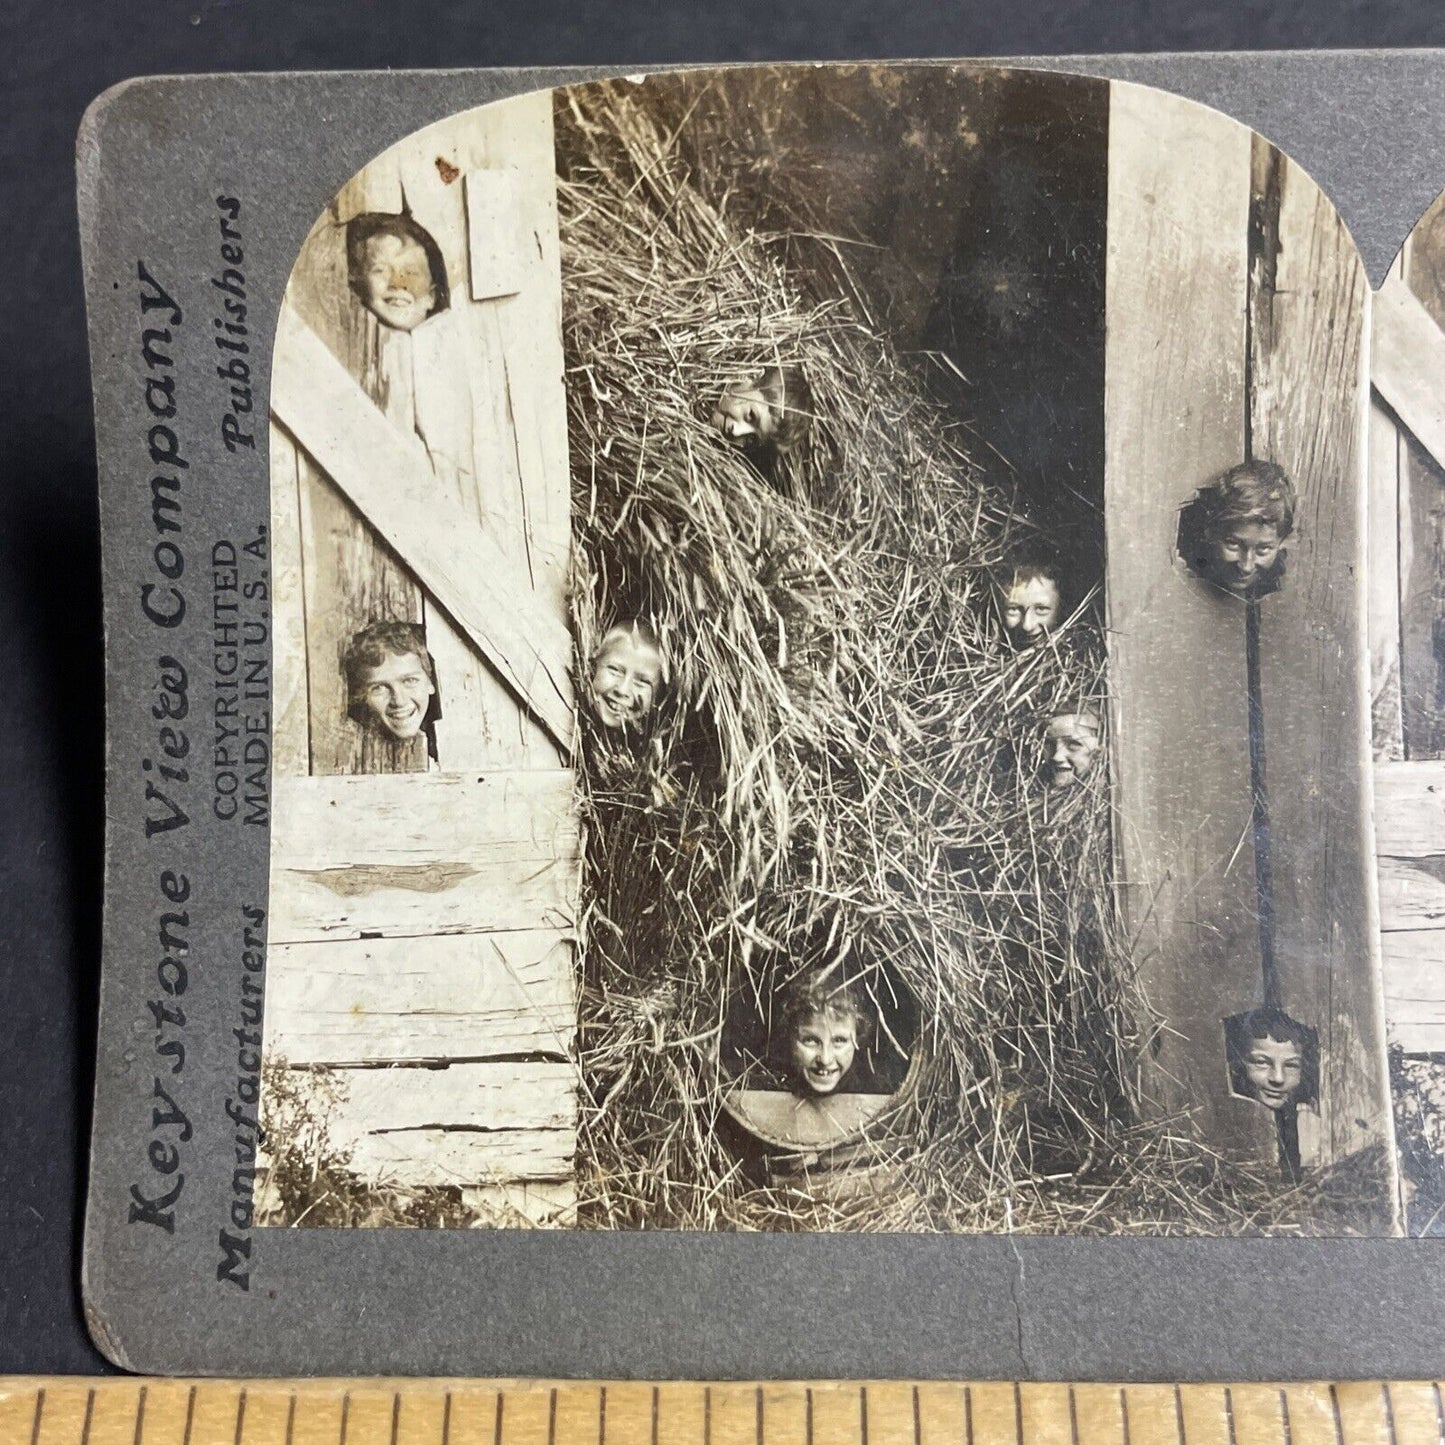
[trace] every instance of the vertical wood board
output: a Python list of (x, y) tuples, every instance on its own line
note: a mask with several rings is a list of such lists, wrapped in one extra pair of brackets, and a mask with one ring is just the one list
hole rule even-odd
[(1372, 753), (1375, 763), (1404, 758), (1401, 694), (1400, 635), (1399, 503), (1403, 445), (1399, 430), (1391, 414), (1376, 400), (1370, 410), (1367, 526), (1368, 542), (1367, 571)]
[(1126, 914), (1147, 995), (1165, 1021), (1151, 1078), (1161, 1110), (1192, 1110), (1207, 1140), (1223, 1151), (1272, 1159), (1275, 1129), (1266, 1110), (1228, 1094), (1222, 1018), (1259, 1002), (1260, 968), (1252, 861), (1244, 607), (1187, 575), (1175, 556), (1178, 509), (1207, 478), (1242, 459), (1245, 450), (1247, 237), (1251, 171), (1249, 132), (1220, 115), (1162, 92), (1116, 84), (1111, 88), (1105, 417), (1107, 589), (1115, 783)]
[(1298, 501), (1285, 584), (1260, 604), (1260, 670), (1272, 855), (1275, 953), (1284, 1008), (1319, 1032), (1321, 1076), (1319, 1108), (1326, 1161), (1337, 1161), (1373, 1144), (1393, 1153), (1369, 819), (1370, 794), (1365, 553), (1367, 382), (1370, 289), (1362, 262), (1338, 213), (1306, 174), (1257, 136), (1254, 141), (1258, 226), (1251, 280), (1250, 424), (1254, 456), (1281, 464), (1294, 483)]

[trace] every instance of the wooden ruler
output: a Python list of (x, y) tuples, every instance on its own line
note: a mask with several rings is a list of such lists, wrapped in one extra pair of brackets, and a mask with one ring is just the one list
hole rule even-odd
[(908, 1445), (1445, 1445), (1445, 1411), (1440, 1384), (1431, 1382), (1180, 1385), (898, 1383), (669, 1384), (412, 1380), (206, 1381), (14, 1377), (0, 1380), (0, 1445)]

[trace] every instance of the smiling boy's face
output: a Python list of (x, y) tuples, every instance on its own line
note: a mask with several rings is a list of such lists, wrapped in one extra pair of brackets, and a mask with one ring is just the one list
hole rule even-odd
[(398, 740), (405, 741), (415, 737), (420, 732), (435, 688), (423, 662), (415, 653), (389, 655), (378, 665), (363, 669), (358, 679), (357, 692), (366, 711), (379, 727)]
[(1278, 558), (1281, 541), (1278, 527), (1271, 523), (1260, 521), (1243, 521), (1225, 525), (1218, 534), (1209, 540), (1210, 581), (1237, 596), (1247, 596), (1269, 570)]
[(1097, 718), (1089, 714), (1070, 713), (1057, 716), (1050, 721), (1045, 732), (1045, 775), (1051, 788), (1070, 787), (1087, 777), (1093, 767), (1100, 744), (1100, 731)]
[(800, 1019), (794, 1027), (790, 1042), (790, 1058), (796, 1073), (812, 1093), (825, 1096), (835, 1091), (853, 1063), (857, 1048), (856, 1021), (845, 1013), (823, 1012)]
[(594, 707), (601, 724), (610, 731), (639, 726), (653, 710), (662, 674), (662, 659), (657, 649), (633, 632), (620, 631), (608, 637), (595, 659), (590, 680)]
[(712, 425), (730, 440), (737, 442), (768, 441), (776, 432), (776, 419), (762, 391), (746, 383), (737, 383), (722, 394), (711, 417)]
[(384, 325), (403, 331), (411, 331), (431, 314), (436, 300), (431, 270), (425, 251), (417, 241), (390, 234), (370, 237), (365, 244), (361, 281), (365, 305)]
[(1278, 1110), (1291, 1101), (1299, 1091), (1303, 1075), (1303, 1055), (1298, 1045), (1271, 1038), (1249, 1040), (1249, 1050), (1244, 1059), (1244, 1073), (1256, 1098), (1272, 1110)]
[(1058, 586), (1051, 578), (1034, 577), (1023, 581), (1016, 580), (1004, 595), (1002, 607), (1005, 630), (1015, 645), (1025, 647), (1037, 644), (1058, 619), (1061, 603)]

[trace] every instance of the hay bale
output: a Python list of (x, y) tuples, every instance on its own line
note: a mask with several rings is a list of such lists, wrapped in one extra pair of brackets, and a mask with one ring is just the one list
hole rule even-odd
[[(645, 615), (665, 641), (669, 684), (646, 737), (621, 746), (584, 716), (582, 785), (589, 832), (585, 875), (581, 1220), (599, 1226), (910, 1229), (1254, 1228), (1259, 1195), (1192, 1142), (1176, 1122), (1140, 1124), (1135, 1076), (1149, 1020), (1115, 919), (1107, 780), (1063, 800), (1041, 793), (1037, 775), (1041, 723), (1082, 696), (1103, 703), (1103, 651), (1088, 605), (1043, 648), (1013, 654), (1001, 640), (990, 596), (1001, 559), (1032, 530), (982, 479), (957, 420), (934, 397), (918, 361), (897, 356), (846, 279), (847, 260), (827, 239), (757, 233), (732, 221), (725, 165), (711, 154), (704, 187), (686, 152), (686, 116), (659, 86), (612, 82), (558, 93), (559, 194), (575, 540), (574, 621), (583, 676), (598, 635), (617, 618)], [(820, 1189), (762, 1183), (719, 1126), (721, 1032), (739, 993), (765, 1011), (783, 979), (819, 959), (914, 997), (925, 1064), (917, 1093), (890, 1131), (908, 1145), (887, 1189)], [(712, 430), (710, 406), (730, 380), (767, 365), (801, 365), (813, 394), (815, 421), (802, 448), (759, 466)]]

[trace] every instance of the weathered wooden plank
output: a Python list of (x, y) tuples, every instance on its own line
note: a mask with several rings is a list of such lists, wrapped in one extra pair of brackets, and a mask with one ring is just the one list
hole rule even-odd
[(1299, 496), (1288, 573), (1281, 591), (1259, 604), (1259, 656), (1273, 878), (1274, 953), (1282, 1003), (1289, 1013), (1319, 1030), (1321, 1144), (1328, 1163), (1370, 1146), (1393, 1147), (1369, 813), (1370, 784), (1365, 569), (1365, 536), (1370, 288), (1362, 261), (1340, 216), (1309, 176), (1261, 138), (1254, 138), (1256, 242), (1251, 280), (1250, 418), (1253, 454), (1282, 464)]
[(1375, 838), (1377, 853), (1398, 859), (1425, 858), (1445, 854), (1445, 760), (1377, 764), (1373, 770)]
[(326, 938), (395, 937), (500, 929), (571, 928), (576, 912), (579, 840), (568, 772), (502, 774), (489, 778), (439, 774), (411, 777), (277, 779), (274, 795), (271, 887), (273, 943), (288, 943)]
[(1445, 366), (1445, 335), (1400, 272), (1393, 268), (1374, 297), (1371, 337), (1372, 348), (1371, 381), (1389, 407), (1437, 462), (1445, 463), (1445, 395), (1435, 381)]
[(270, 604), (272, 623), (272, 764), (275, 775), (303, 776), (309, 772), (310, 762), (305, 609), (302, 557), (299, 472), (296, 448), (280, 427), (273, 426), (270, 431)]
[(572, 926), (575, 915), (575, 866), (562, 858), (535, 856), (459, 864), (440, 861), (412, 867), (303, 869), (273, 866), (271, 937), (276, 943), (338, 938), (426, 937), (434, 934)]
[(349, 1167), (364, 1180), (412, 1185), (474, 1185), (518, 1179), (557, 1179), (570, 1175), (576, 1124), (576, 1068), (570, 1063), (464, 1063), (446, 1067), (292, 1071), (291, 1082), (303, 1100), (310, 1089), (316, 1096), (315, 1115), (325, 1121), (326, 1151), (349, 1161)]
[[(353, 635), (373, 620), (422, 620), (420, 591), (352, 504), (306, 456), (298, 461), (312, 772), (325, 773), (424, 771), (428, 763), (424, 738), (400, 743), (348, 720), (340, 659)], [(409, 340), (380, 326), (349, 290), (344, 223), (358, 212), (399, 209), (399, 186), (394, 166), (383, 156), (348, 182), (308, 235), (288, 282), (286, 306), (295, 308), (364, 393), (381, 408), (409, 410)], [(285, 338), (278, 332), (273, 363), (285, 363)]]
[(1445, 472), (1408, 433), (1403, 436), (1399, 522), (1399, 564), (1402, 720), (1405, 757), (1412, 759), (1433, 759), (1445, 755)]
[(1445, 1052), (1445, 931), (1432, 929), (1384, 934), (1382, 939), (1385, 997), (1389, 1040), (1410, 1053)]
[(279, 780), (274, 797), (273, 860), (289, 867), (329, 867), (423, 863), (429, 861), (480, 861), (493, 856), (577, 858), (579, 831), (570, 772), (553, 771), (486, 775), (435, 774), (401, 779), (324, 778)]
[(427, 939), (365, 940), (273, 945), (268, 954), (266, 1041), (267, 1055), (295, 1065), (436, 1061), (538, 1053), (566, 1055), (576, 1033), (576, 1003), (572, 940), (556, 929), (506, 933), (462, 934)]
[(526, 282), (516, 295), (485, 306), (496, 314), (504, 359), (522, 499), (529, 571), (539, 596), (565, 615), (570, 533), (570, 478), (561, 322), (561, 266), (556, 194), (553, 121), (550, 96), (540, 92), (493, 107), (492, 162), (513, 166), (519, 207), (527, 234), (522, 249), (530, 262)]
[(421, 591), (337, 488), (305, 452), (298, 452), (303, 579), (306, 614), (306, 658), (311, 772), (318, 775), (425, 772), (428, 758), (423, 736), (400, 742), (378, 729), (363, 726), (348, 716), (349, 697), (342, 661), (354, 634), (373, 620), (423, 621)]
[(1401, 483), (1402, 441), (1394, 418), (1376, 401), (1370, 413), (1367, 518), (1368, 550), (1366, 573), (1369, 641), (1372, 750), (1375, 762), (1396, 760), (1405, 756), (1401, 707), (1399, 527), (1398, 503)]
[(272, 393), (273, 409), (299, 442), (406, 561), (414, 573), (564, 748), (571, 746), (572, 704), (567, 668), (571, 638), (559, 609), (534, 596), (529, 577), (520, 576), (491, 538), (437, 485), (420, 438), (404, 436), (392, 426), (294, 311), (284, 307), (278, 335)]
[(1379, 857), (1377, 861), (1379, 884), (1381, 928), (1383, 932), (1417, 929), (1445, 928), (1445, 853), (1434, 857), (1406, 858)]
[(515, 169), (508, 166), (473, 170), (464, 179), (470, 253), (470, 294), (474, 301), (487, 301), (517, 294), (527, 282), (529, 269), (523, 243), (524, 225)]
[[(1251, 172), (1249, 132), (1219, 115), (1162, 92), (1115, 84), (1111, 94), (1107, 278), (1106, 439), (1106, 538), (1114, 781), (1118, 802), (1124, 899), (1145, 989), (1166, 1023), (1149, 1081), (1163, 1110), (1192, 1110), (1210, 1144), (1228, 1152), (1273, 1159), (1276, 1133), (1266, 1110), (1228, 1094), (1221, 1019), (1260, 1000), (1260, 965), (1252, 862), (1244, 608), (1173, 566), (1178, 509), (1197, 486), (1245, 455), (1246, 251)], [(1181, 659), (1188, 659), (1187, 685), (1181, 685)]]

